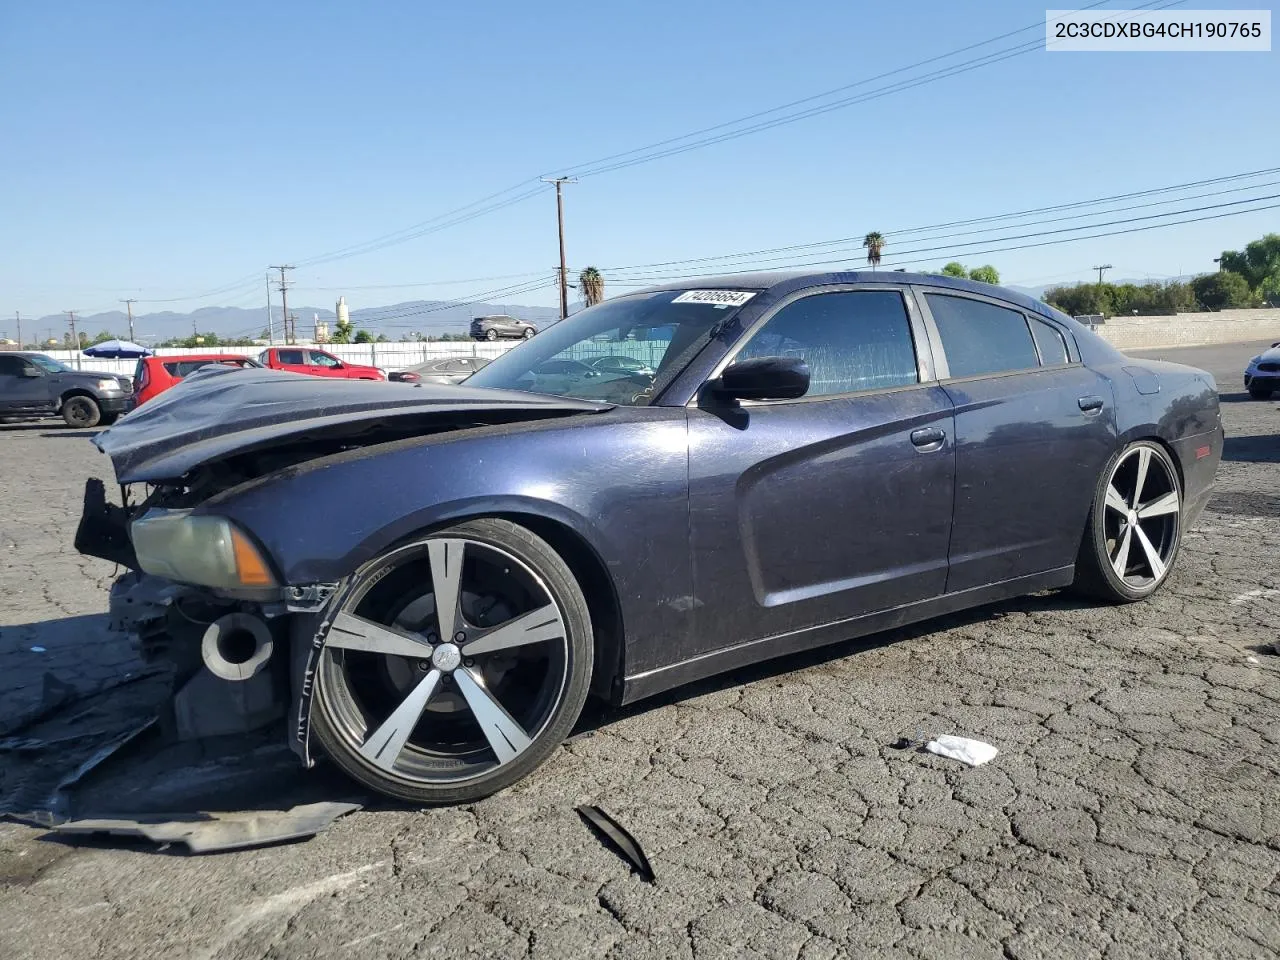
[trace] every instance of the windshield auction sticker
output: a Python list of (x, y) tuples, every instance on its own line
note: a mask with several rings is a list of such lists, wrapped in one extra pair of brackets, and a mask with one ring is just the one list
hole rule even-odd
[(1226, 51), (1266, 52), (1271, 50), (1271, 10), (1184, 10), (1082, 11), (1048, 10), (1046, 18), (1046, 49), (1053, 52)]
[(710, 290), (688, 290), (676, 297), (671, 303), (701, 303), (723, 308), (728, 307), (740, 307), (757, 294), (754, 291)]

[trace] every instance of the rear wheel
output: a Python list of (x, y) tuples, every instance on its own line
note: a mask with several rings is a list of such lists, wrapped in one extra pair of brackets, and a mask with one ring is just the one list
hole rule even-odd
[(1113, 602), (1131, 602), (1149, 597), (1164, 583), (1175, 561), (1180, 545), (1182, 493), (1176, 467), (1162, 446), (1147, 440), (1131, 443), (1113, 457), (1099, 479), (1076, 565), (1075, 586), (1082, 591)]
[(529, 530), (507, 521), (484, 519), (460, 524), (388, 553), (369, 567), (334, 619), (319, 666), (313, 716), (317, 738), (330, 758), (349, 775), (372, 790), (416, 803), (455, 803), (479, 799), (512, 784), (534, 770), (569, 733), (584, 703), (592, 670), (593, 643), (588, 610), (579, 585), (559, 555)]
[(69, 398), (63, 402), (61, 413), (64, 420), (68, 426), (76, 428), (91, 428), (97, 426), (103, 417), (96, 401), (89, 397), (77, 395)]
[(534, 336), (536, 331), (532, 328), (526, 328), (523, 333), (523, 339), (529, 339)]
[(485, 332), (485, 338), (490, 341), (495, 341), (499, 338), (496, 329), (490, 328)]

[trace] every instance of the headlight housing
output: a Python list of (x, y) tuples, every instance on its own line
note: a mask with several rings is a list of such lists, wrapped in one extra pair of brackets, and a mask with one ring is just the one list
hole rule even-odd
[(130, 533), (138, 563), (144, 572), (179, 582), (229, 590), (256, 589), (275, 586), (277, 582), (263, 554), (248, 536), (225, 518), (209, 515), (194, 515), (188, 510), (152, 509), (131, 524)]
[(96, 381), (96, 387), (99, 391), (106, 392), (123, 392), (123, 387), (119, 380), (112, 378), (106, 378)]

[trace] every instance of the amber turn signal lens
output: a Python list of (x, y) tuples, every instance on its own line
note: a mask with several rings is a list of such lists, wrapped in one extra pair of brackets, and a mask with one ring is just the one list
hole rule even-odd
[(274, 586), (275, 580), (257, 548), (242, 532), (232, 527), (231, 532), (233, 550), (238, 578), (244, 586)]

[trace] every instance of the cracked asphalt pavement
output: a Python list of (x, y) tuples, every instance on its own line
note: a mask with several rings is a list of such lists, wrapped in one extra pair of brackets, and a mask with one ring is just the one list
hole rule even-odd
[[(61, 844), (22, 824), (0, 823), (0, 958), (111, 958), (492, 957), (743, 958), (1232, 958), (1280, 956), (1280, 655), (1280, 407), (1244, 396), (1239, 375), (1256, 344), (1156, 352), (1205, 367), (1219, 379), (1228, 439), (1217, 495), (1185, 541), (1172, 580), (1149, 602), (1122, 607), (1088, 606), (1063, 593), (1025, 598), (745, 671), (593, 719), (531, 779), (485, 802), (452, 809), (375, 808), (349, 815), (307, 843), (203, 857), (112, 843)], [(71, 545), (83, 479), (107, 466), (83, 437), (52, 423), (0, 428), (0, 734), (39, 708), (47, 684), (85, 690), (140, 669), (128, 647), (106, 635), (103, 617), (111, 565), (78, 557)], [(658, 881), (645, 884), (591, 834), (572, 808), (597, 803), (626, 825), (646, 848)], [(977, 737), (1000, 748), (994, 761), (979, 769), (890, 744), (944, 733)], [(0, 753), (0, 796), (22, 790), (14, 753)]]

